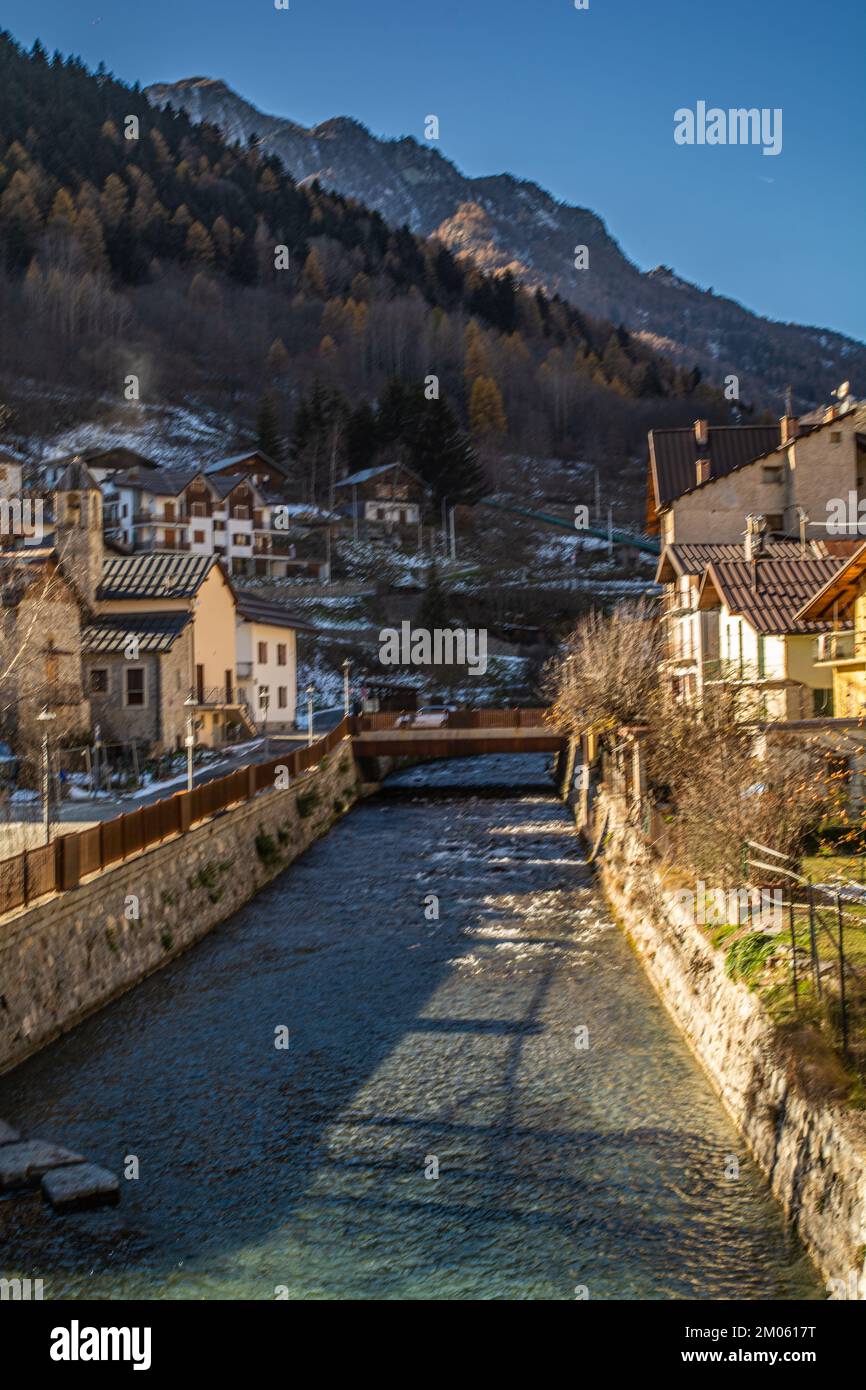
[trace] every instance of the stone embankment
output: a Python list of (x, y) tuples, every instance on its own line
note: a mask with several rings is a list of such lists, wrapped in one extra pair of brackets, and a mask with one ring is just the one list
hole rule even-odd
[(819, 1039), (786, 1034), (773, 1023), (757, 995), (726, 975), (724, 958), (665, 889), (658, 867), (637, 826), (629, 821), (623, 800), (605, 794), (603, 788), (596, 799), (594, 825), (608, 817), (607, 834), (599, 860), (601, 882), (611, 907), (632, 942), (654, 987), (710, 1078), (721, 1099), (748, 1144), (791, 1223), (826, 1280), (831, 1298), (866, 1300), (866, 1117), (846, 1104), (842, 1074)]

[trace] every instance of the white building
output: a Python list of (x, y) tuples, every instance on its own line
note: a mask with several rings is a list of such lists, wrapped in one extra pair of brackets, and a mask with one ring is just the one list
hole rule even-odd
[(297, 632), (315, 632), (313, 626), (294, 617), (279, 605), (239, 590), (236, 594), (237, 614), (236, 667), (239, 692), (256, 724), (270, 731), (294, 725), (297, 705)]

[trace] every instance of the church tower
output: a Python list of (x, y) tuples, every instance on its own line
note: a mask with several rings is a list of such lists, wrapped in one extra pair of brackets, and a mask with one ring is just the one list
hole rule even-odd
[(59, 480), (54, 494), (55, 550), (62, 570), (74, 585), (82, 601), (90, 611), (94, 611), (97, 590), (101, 584), (104, 552), (102, 496), (100, 488), (84, 463), (76, 458), (67, 468)]

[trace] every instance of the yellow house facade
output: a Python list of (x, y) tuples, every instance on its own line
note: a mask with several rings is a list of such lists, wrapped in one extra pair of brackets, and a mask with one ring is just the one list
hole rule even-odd
[(858, 548), (836, 573), (802, 608), (801, 615), (806, 620), (823, 620), (828, 629), (816, 640), (815, 659), (819, 668), (832, 678), (835, 716), (839, 718), (863, 718), (866, 713), (866, 543)]

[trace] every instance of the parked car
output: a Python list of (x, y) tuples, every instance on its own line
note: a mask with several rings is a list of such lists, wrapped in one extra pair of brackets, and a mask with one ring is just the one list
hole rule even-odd
[(17, 780), (20, 767), (20, 761), (14, 754), (8, 741), (0, 740), (0, 784), (13, 783)]
[(415, 727), (432, 728), (441, 727), (447, 724), (450, 709), (446, 706), (423, 706), (416, 711), (407, 713), (399, 717), (396, 723), (396, 727)]

